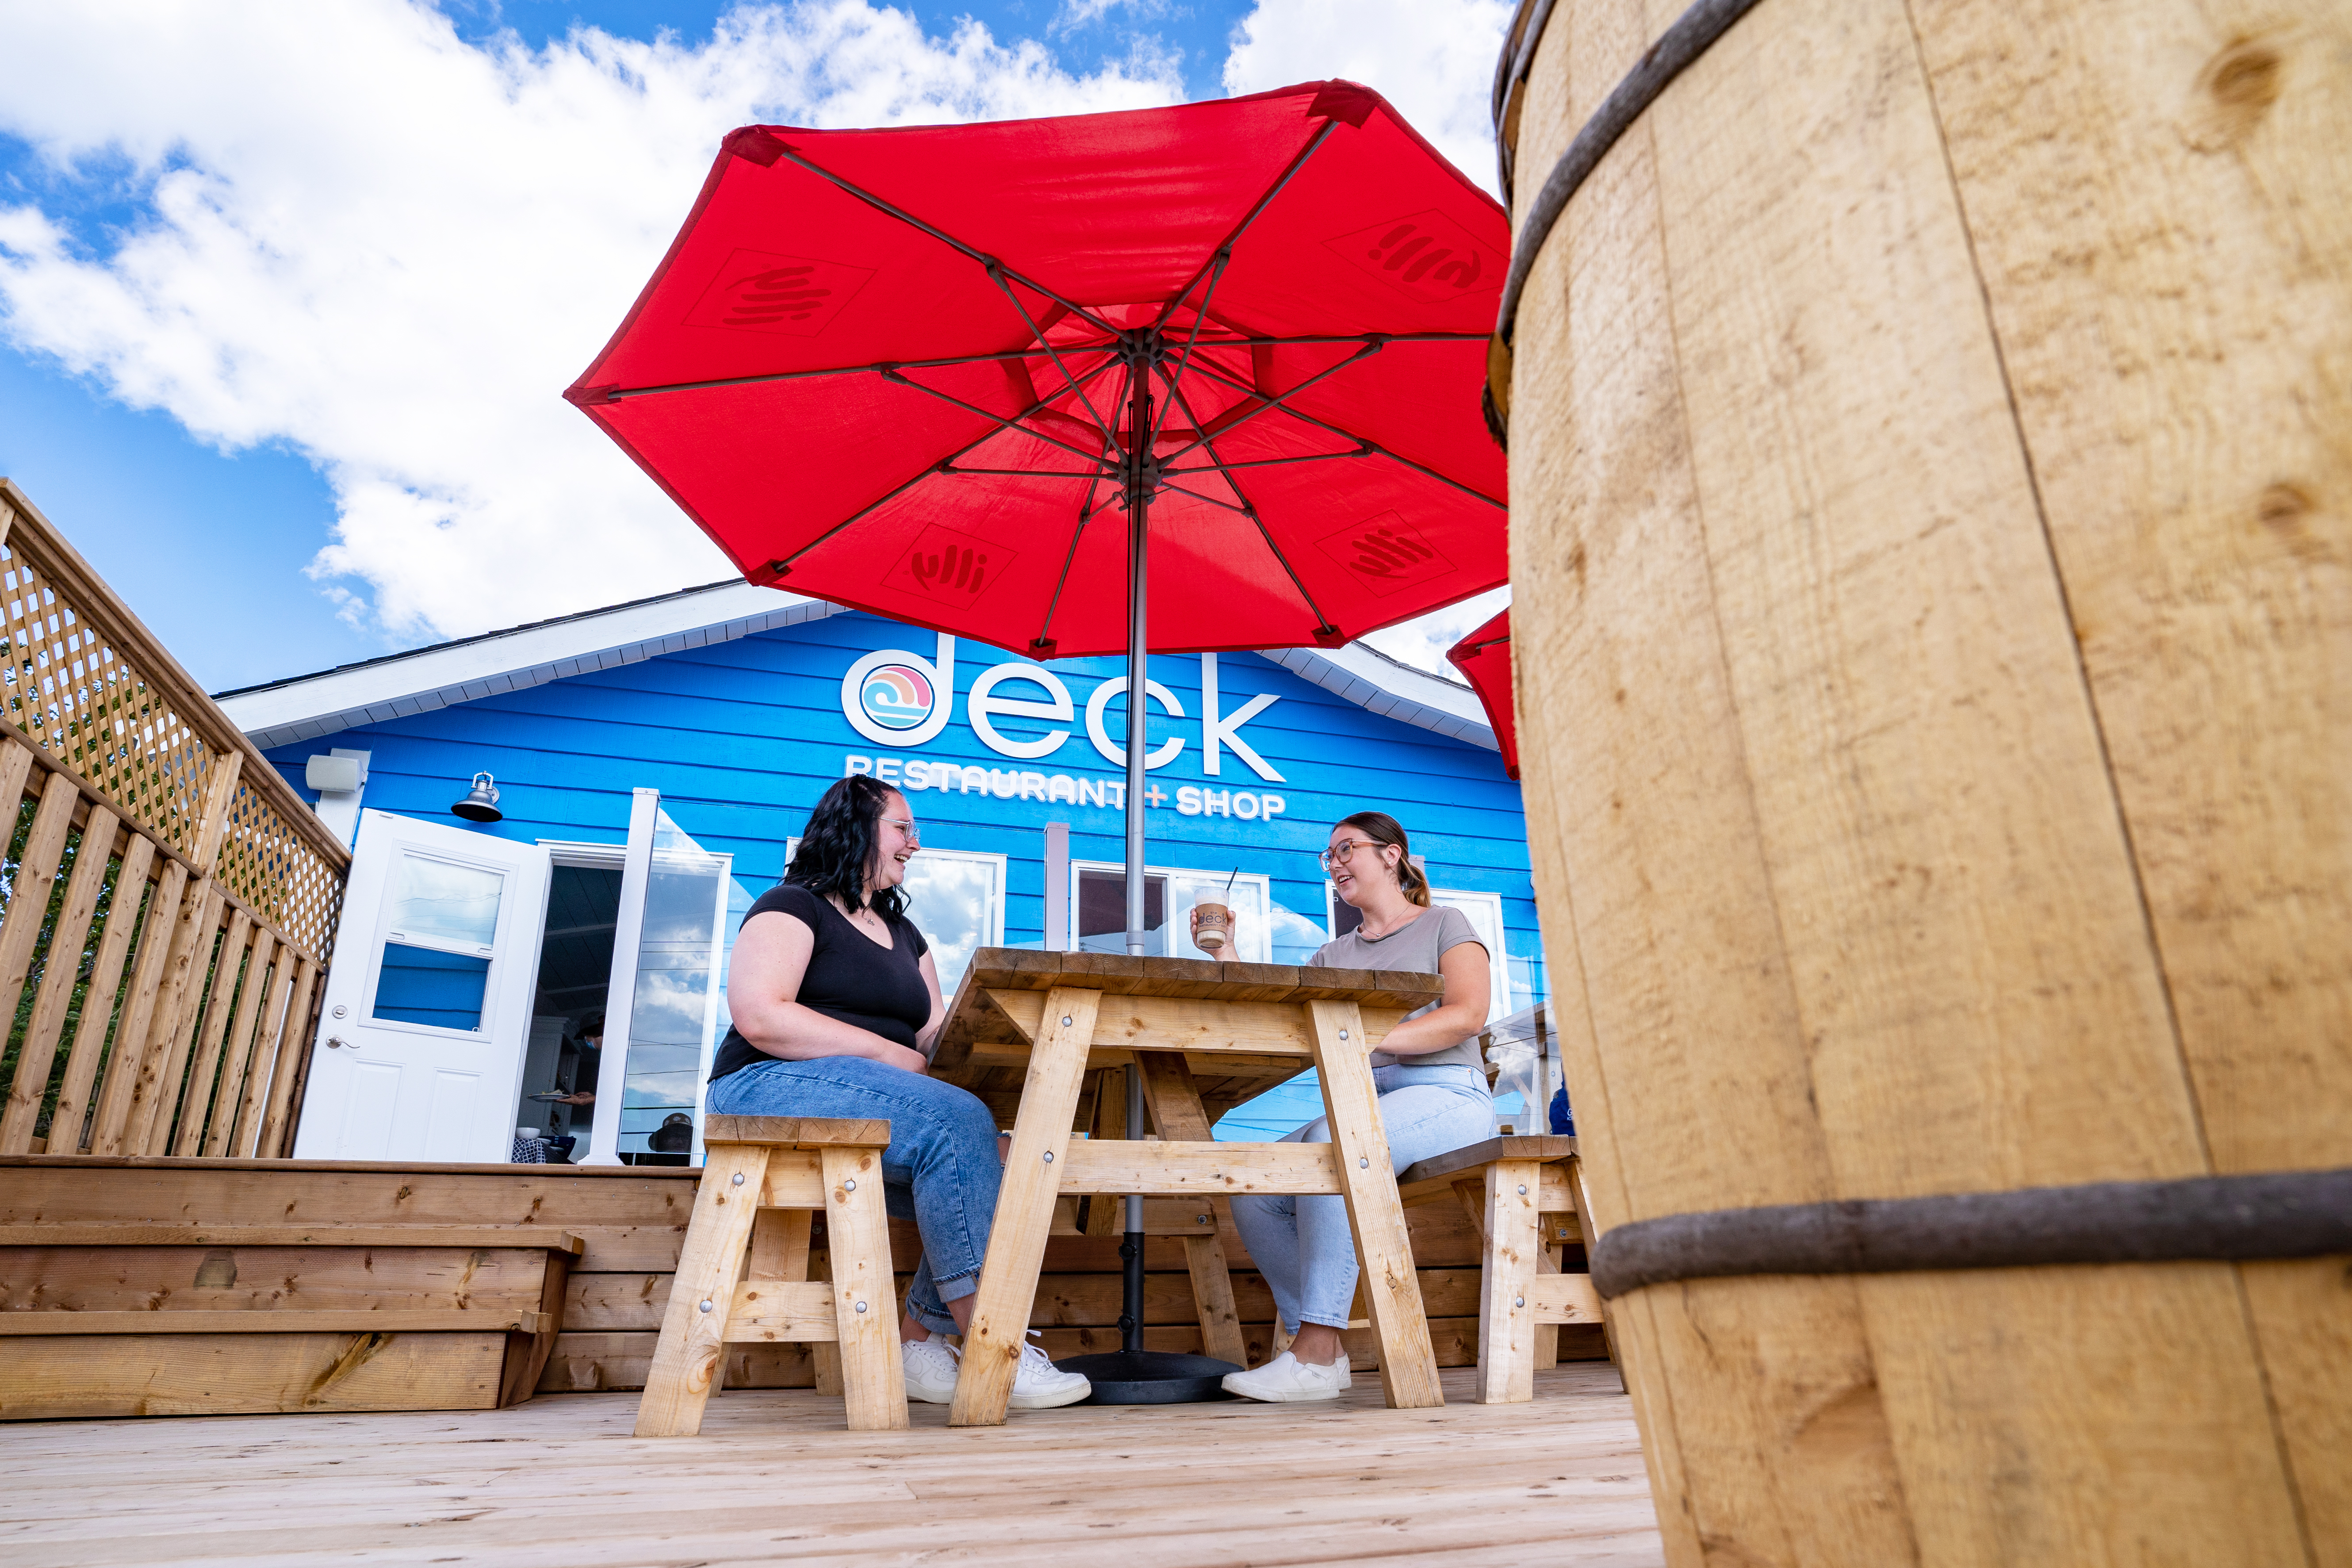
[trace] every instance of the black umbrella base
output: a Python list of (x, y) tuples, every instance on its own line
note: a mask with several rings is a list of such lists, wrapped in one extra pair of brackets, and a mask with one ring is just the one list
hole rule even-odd
[(1104, 1405), (1197, 1403), (1235, 1398), (1221, 1387), (1223, 1376), (1244, 1370), (1237, 1364), (1188, 1352), (1121, 1352), (1077, 1356), (1055, 1362), (1056, 1369), (1087, 1376), (1094, 1386), (1090, 1398), (1080, 1403)]

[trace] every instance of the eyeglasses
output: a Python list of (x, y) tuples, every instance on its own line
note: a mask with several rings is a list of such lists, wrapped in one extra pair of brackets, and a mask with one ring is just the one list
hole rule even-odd
[(920, 830), (916, 820), (909, 817), (905, 819), (885, 818), (879, 819), (883, 824), (898, 827), (909, 843), (919, 843)]
[(1324, 851), (1320, 857), (1321, 863), (1328, 868), (1334, 868), (1347, 860), (1358, 847), (1378, 847), (1373, 841), (1355, 839), (1342, 841)]

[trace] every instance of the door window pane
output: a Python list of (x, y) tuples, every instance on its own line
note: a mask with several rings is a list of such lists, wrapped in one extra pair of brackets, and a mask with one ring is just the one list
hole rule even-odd
[(908, 917), (926, 939), (944, 997), (951, 1000), (977, 948), (994, 942), (1002, 923), (1003, 863), (998, 856), (926, 850), (909, 860), (904, 886), (909, 900)]
[(479, 1031), (490, 964), (487, 957), (456, 953), (399, 942), (385, 943), (372, 1015), (374, 1018), (464, 1031)]
[[(1126, 903), (1124, 871), (1083, 869), (1078, 872), (1078, 951), (1126, 954)], [(1146, 873), (1144, 925), (1149, 932), (1145, 951), (1148, 955), (1165, 956), (1165, 877)]]
[(488, 952), (495, 940), (503, 876), (498, 871), (410, 854), (402, 857), (396, 892), (392, 904), (390, 933), (402, 942), (464, 952)]
[(645, 898), (629, 1028), (626, 1079), (623, 1089), (618, 1147), (625, 1156), (637, 1163), (688, 1163), (698, 1119), (701, 1080), (717, 1015), (724, 903), (731, 858), (709, 853), (658, 811)]

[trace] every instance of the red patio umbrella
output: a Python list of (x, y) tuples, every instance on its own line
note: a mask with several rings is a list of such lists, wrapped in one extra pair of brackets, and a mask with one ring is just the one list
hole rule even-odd
[[(1330, 82), (1166, 110), (962, 127), (833, 132), (751, 126), (730, 134), (686, 224), (617, 333), (566, 395), (615, 438), (750, 578), (1046, 658), (1128, 651), (1129, 692), (1144, 689), (1146, 653), (1339, 643), (1496, 585), (1506, 576), (1504, 462), (1475, 405), (1509, 247), (1506, 216), (1365, 88)], [(1225, 1363), (1141, 1352), (1140, 1210), (1130, 1199), (1125, 1352), (1081, 1363), (1102, 1401), (1213, 1396)], [(1127, 943), (1143, 949), (1145, 703), (1129, 700), (1127, 761)]]
[[(1127, 650), (1136, 689), (1147, 653), (1335, 644), (1494, 586), (1505, 578), (1505, 464), (1475, 407), (1509, 246), (1505, 215), (1366, 88), (1337, 80), (1171, 109), (955, 127), (827, 132), (751, 126), (730, 134), (683, 228), (614, 339), (568, 392), (725, 551), (748, 578), (1048, 658)], [(1142, 947), (1142, 702), (1129, 704), (1129, 950)]]
[(1517, 745), (1512, 679), (1509, 611), (1507, 607), (1447, 650), (1446, 658), (1464, 675), (1480, 699), (1496, 737), (1507, 775), (1516, 782), (1520, 775)]

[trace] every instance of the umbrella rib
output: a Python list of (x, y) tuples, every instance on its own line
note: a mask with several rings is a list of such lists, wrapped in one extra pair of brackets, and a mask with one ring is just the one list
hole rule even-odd
[(944, 475), (956, 476), (994, 476), (1033, 478), (1062, 478), (1099, 479), (1105, 470), (1100, 468), (1093, 470), (1048, 470), (963, 467), (941, 467), (937, 471)]
[[(1360, 436), (1292, 408), (1285, 407), (1280, 411), (1291, 417), (1344, 439), (1356, 440), (1370, 449), (1368, 454), (1384, 457), (1495, 507), (1507, 508), (1507, 503), (1382, 446), (1366, 440)], [(1222, 375), (1204, 364), (1204, 373), (1237, 389), (1257, 395), (1254, 389), (1242, 383)]]
[(1001, 265), (992, 261), (987, 268), (988, 275), (1013, 305), (1029, 329), (1036, 345), (1044, 350), (1106, 438), (1106, 445), (1112, 443), (1110, 427), (1070, 371), (1059, 353), (1046, 339), (1044, 332), (1007, 283)]
[(1343, 452), (1317, 453), (1284, 458), (1219, 462), (1208, 468), (1162, 468), (1162, 474), (1203, 474), (1227, 470), (1328, 460), (1359, 458), (1373, 455), (1379, 450), (1369, 444), (1360, 444), (1356, 449)]
[(1189, 497), (1205, 503), (1253, 516), (1252, 507), (1226, 502), (1176, 484), (1163, 481), (1159, 488)]
[[(809, 160), (785, 145), (781, 155), (857, 199), (992, 268), (1002, 268), (1002, 262)], [(1076, 302), (1066, 299), (1020, 273), (1005, 268), (1008, 274), (1044, 297), (1047, 298), (1114, 336), (1118, 334), (1118, 329)]]
[[(993, 428), (934, 464), (920, 470), (882, 496), (861, 508), (774, 564), (787, 570), (800, 558), (902, 494), (1000, 433)], [(1048, 400), (1040, 398), (1019, 416), (1024, 418), (1043, 409)], [(1001, 416), (990, 416), (1009, 429), (1018, 427), (1012, 422), (1003, 420)], [(1109, 360), (1102, 369), (1118, 362)]]
[[(1283, 407), (1286, 401), (1330, 376), (1380, 352), (1388, 340), (1376, 336), (1365, 342), (1357, 353), (1317, 374), (1283, 393), (1271, 397), (1217, 371), (1204, 360), (1202, 373), (1264, 400), (1259, 407), (1246, 412), (1225, 427), (1228, 432), (1271, 410)], [(1206, 441), (1205, 431), (1192, 442), (1170, 454), (1167, 461), (1174, 461)], [(1202, 428), (1196, 419), (1195, 429)]]
[(1063, 567), (1038, 633), (1030, 645), (1033, 649), (1047, 645), (1052, 622), (1075, 561), (1075, 554), (1083, 535), (1083, 530), (1094, 509), (1095, 497), (1102, 477), (1097, 475), (1091, 483), (1074, 528)]
[[(1292, 582), (1313, 617), (1318, 634), (1336, 633), (1339, 629), (1321, 611), (1312, 595), (1247, 497), (1216, 449), (1213, 439), (1204, 435), (1200, 440), (1238, 499), (1244, 503), (1244, 510), (1259, 531), (1267, 546)], [(1197, 429), (1202, 424), (1179, 384), (1170, 383), (1171, 398), (1181, 404)]]
[(943, 368), (966, 364), (1028, 359), (1034, 353), (1034, 349), (1024, 349), (961, 356), (824, 368), (612, 389), (603, 395), (611, 402), (658, 394), (725, 388), (844, 375), (878, 373), (892, 369)]
[[(886, 369), (881, 373), (885, 380), (925, 393), (995, 422), (1006, 429), (1017, 429), (1021, 433), (1062, 447), (1089, 461), (1109, 466), (1107, 459), (1053, 436), (1021, 426), (1018, 421), (1045, 407), (1049, 399), (1042, 399), (1024, 415), (1009, 418), (941, 391), (914, 381), (893, 370)], [(1096, 374), (1119, 362), (1109, 359)]]
[[(1193, 327), (1171, 383), (1171, 387), (1181, 382), (1188, 368), (1216, 289), (1231, 258), (1230, 238), (1226, 246), (1220, 248), (1215, 257), (1202, 306), (1196, 313)], [(1143, 447), (1147, 451), (1157, 445), (1174, 399), (1164, 400), (1150, 434), (1152, 439)], [(1184, 296), (1180, 294), (1170, 309), (1180, 303)], [(1332, 122), (1327, 121), (1323, 134), (1328, 134)], [(1314, 145), (1319, 145), (1322, 136), (1318, 136)], [(1189, 293), (1192, 285), (1188, 284), (1185, 292)], [(1166, 312), (1160, 320), (1166, 321)]]
[[(1162, 326), (1213, 266), (1223, 269), (1219, 258), (1229, 259), (1232, 247), (1311, 157), (1335, 132), (1339, 121), (1326, 120), (1321, 130), (1291, 161), (1219, 246), (1209, 263), (1205, 263), (1165, 309), (1154, 327)], [(1205, 298), (1201, 314), (1205, 315), (1207, 305)]]

